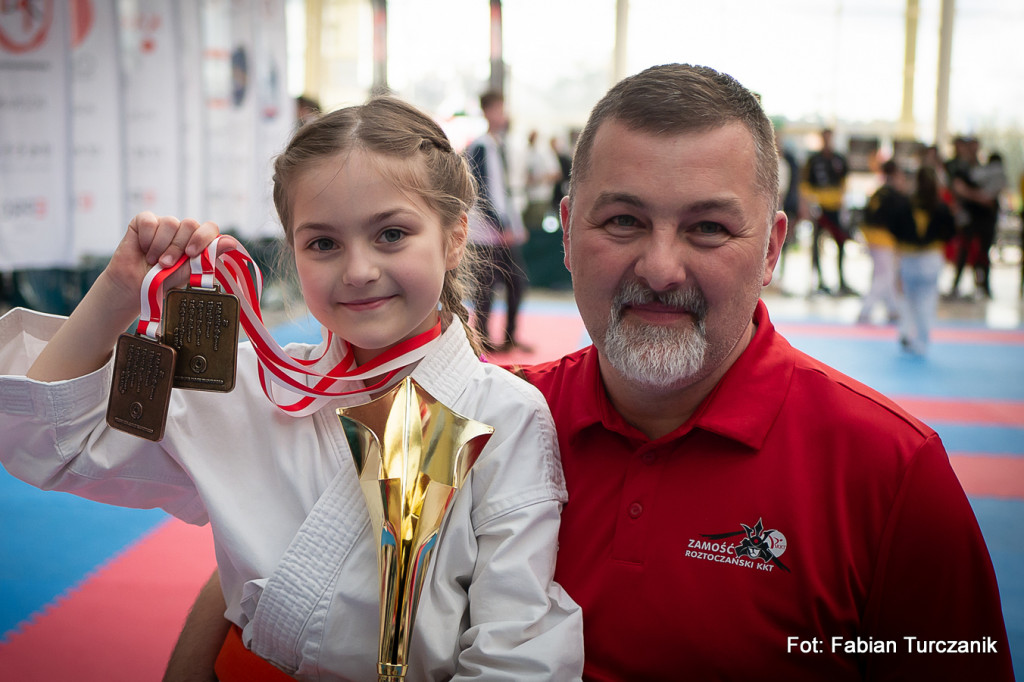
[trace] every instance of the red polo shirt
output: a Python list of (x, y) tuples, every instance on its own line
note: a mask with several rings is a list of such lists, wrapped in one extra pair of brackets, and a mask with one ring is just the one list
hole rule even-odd
[[(754, 340), (689, 420), (673, 433), (652, 441), (622, 419), (609, 402), (600, 379), (596, 350), (591, 346), (554, 362), (526, 368), (526, 377), (548, 397), (556, 423), (569, 494), (563, 513), (556, 578), (584, 609), (587, 680), (745, 679), (1012, 679), (1012, 670), (995, 577), (986, 547), (972, 511), (937, 435), (883, 396), (792, 348), (773, 328), (763, 303), (758, 303)], [(948, 649), (974, 649), (975, 653), (947, 653)]]

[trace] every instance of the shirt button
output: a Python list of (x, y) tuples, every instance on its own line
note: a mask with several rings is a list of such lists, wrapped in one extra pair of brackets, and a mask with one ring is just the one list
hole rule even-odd
[(633, 502), (628, 509), (628, 513), (630, 517), (635, 519), (639, 517), (643, 512), (643, 505), (638, 502)]

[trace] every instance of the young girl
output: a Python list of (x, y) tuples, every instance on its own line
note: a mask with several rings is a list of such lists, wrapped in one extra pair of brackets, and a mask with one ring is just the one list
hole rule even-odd
[(912, 214), (895, 233), (899, 258), (899, 271), (902, 288), (904, 309), (900, 326), (900, 341), (905, 351), (924, 356), (928, 350), (931, 328), (934, 324), (939, 298), (938, 280), (944, 265), (943, 255), (946, 243), (955, 235), (955, 219), (949, 207), (941, 198), (938, 178), (934, 169), (923, 165), (918, 171), (915, 189), (911, 198)]
[[(466, 165), (434, 122), (407, 104), (382, 98), (326, 115), (300, 129), (276, 163), (274, 199), (294, 256), (305, 303), (322, 325), (349, 344), (359, 365), (443, 322), (444, 332), (429, 354), (405, 371), (436, 399), (458, 413), (494, 427), (494, 433), (455, 500), (421, 598), (412, 645), (409, 679), (576, 680), (582, 671), (582, 623), (579, 609), (552, 580), (560, 509), (566, 498), (551, 416), (540, 393), (502, 369), (480, 362), (468, 341), (456, 272), (462, 257), (474, 187)], [(139, 313), (140, 286), (149, 267), (199, 255), (218, 234), (215, 224), (137, 215), (104, 272), (68, 320), (14, 309), (0, 321), (0, 431), (6, 435), (1, 460), (10, 473), (32, 484), (122, 506), (160, 507), (188, 523), (211, 523), (227, 618), (239, 627), (243, 644), (291, 675), (315, 680), (376, 680), (378, 601), (376, 550), (362, 494), (336, 408), (369, 399), (339, 399), (304, 417), (285, 413), (263, 395), (252, 345), (239, 346), (236, 386), (231, 394), (173, 390), (164, 439), (156, 444), (109, 428), (103, 418), (112, 372), (109, 356), (118, 336)], [(288, 346), (295, 358), (323, 358), (316, 366), (323, 374), (340, 360), (344, 343)]]

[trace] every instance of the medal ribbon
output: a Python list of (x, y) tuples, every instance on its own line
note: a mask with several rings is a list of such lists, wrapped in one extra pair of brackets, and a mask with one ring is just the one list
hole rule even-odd
[(186, 262), (188, 256), (182, 255), (174, 265), (165, 268), (158, 263), (149, 270), (144, 278), (141, 289), (141, 312), (136, 333), (154, 340), (158, 340), (158, 334), (162, 317), (163, 295), (164, 281)]
[[(215, 282), (239, 300), (240, 322), (256, 353), (261, 386), (267, 398), (287, 414), (297, 417), (315, 412), (334, 399), (345, 397), (370, 398), (371, 393), (388, 388), (402, 378), (401, 371), (426, 356), (436, 345), (441, 334), (440, 320), (427, 331), (392, 347), (364, 365), (358, 365), (350, 345), (327, 329), (323, 352), (318, 358), (306, 359), (292, 357), (283, 350), (266, 328), (259, 305), (263, 284), (262, 275), (248, 252), (241, 246), (217, 256), (218, 237), (199, 255), (190, 260), (190, 285), (211, 288)], [(151, 269), (143, 283), (142, 305), (139, 332), (155, 338), (161, 317), (163, 280), (182, 265), (187, 257), (183, 255), (173, 267), (163, 269), (158, 265)], [(324, 358), (336, 342), (341, 358), (325, 375), (312, 368)], [(278, 397), (274, 387), (299, 397), (289, 403)], [(350, 384), (377, 378), (373, 384), (354, 388)]]

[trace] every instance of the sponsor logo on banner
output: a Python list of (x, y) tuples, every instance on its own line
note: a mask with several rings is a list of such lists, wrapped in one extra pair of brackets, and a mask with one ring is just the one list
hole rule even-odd
[(89, 34), (95, 22), (95, 12), (93, 0), (70, 0), (70, 7), (72, 43), (73, 48), (79, 47), (84, 41)]
[(48, 213), (48, 203), (45, 197), (14, 197), (3, 201), (0, 205), (0, 215), (6, 219), (20, 219), (29, 218), (42, 219), (46, 217)]
[(0, 45), (5, 51), (15, 54), (24, 54), (37, 49), (43, 45), (53, 24), (54, 12), (54, 0), (0, 0)]

